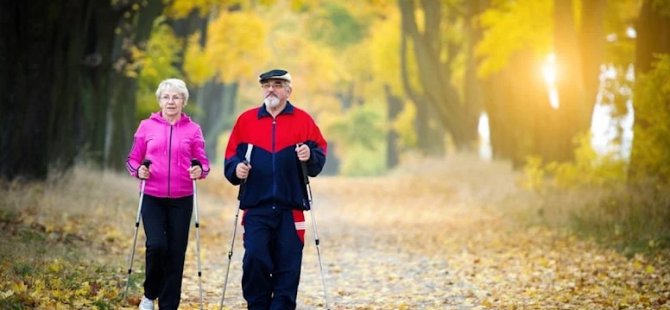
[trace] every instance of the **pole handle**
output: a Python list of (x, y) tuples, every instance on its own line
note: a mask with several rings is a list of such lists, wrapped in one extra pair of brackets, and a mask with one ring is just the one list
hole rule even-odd
[[(150, 166), (152, 163), (150, 160), (146, 159), (144, 159), (141, 164), (141, 166), (145, 166), (148, 170), (150, 167)], [(139, 178), (142, 180), (147, 180), (145, 179)]]
[[(194, 158), (195, 159), (191, 159), (191, 167), (200, 166), (202, 170), (202, 165), (200, 161)], [(197, 179), (193, 179), (194, 182)]]
[[(309, 184), (309, 177), (307, 173), (307, 169), (306, 162), (301, 161), (299, 160), (301, 167), (303, 178), (304, 184)], [(298, 147), (304, 145), (304, 143), (299, 143), (295, 145)]]
[(310, 183), (308, 174), (307, 173), (307, 166), (305, 162), (301, 161), (300, 162), (301, 168), (303, 176), (303, 179), (305, 184), (309, 184)]
[[(247, 178), (243, 179), (241, 182), (238, 193), (237, 199), (240, 201), (242, 197), (246, 187), (246, 182), (248, 178), (248, 175)], [(248, 160), (244, 159), (242, 163), (248, 166), (249, 164)]]

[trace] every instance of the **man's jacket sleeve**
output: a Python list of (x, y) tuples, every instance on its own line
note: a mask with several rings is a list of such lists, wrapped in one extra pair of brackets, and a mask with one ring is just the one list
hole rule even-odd
[(239, 163), (243, 161), (239, 155), (238, 149), (243, 146), (239, 139), (239, 131), (238, 127), (239, 123), (239, 118), (233, 129), (226, 148), (224, 164), (224, 174), (231, 184), (235, 185), (239, 185), (242, 181), (236, 175), (236, 167)]
[(310, 119), (310, 123), (308, 127), (308, 138), (305, 143), (310, 147), (310, 158), (307, 162), (307, 173), (310, 177), (314, 177), (318, 175), (322, 170), (324, 166), (326, 161), (327, 149), (327, 143), (313, 119)]

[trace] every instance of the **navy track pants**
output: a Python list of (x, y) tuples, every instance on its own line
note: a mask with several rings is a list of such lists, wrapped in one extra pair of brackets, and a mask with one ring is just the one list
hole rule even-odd
[(244, 297), (248, 304), (248, 309), (256, 310), (281, 309), (295, 309), (298, 288), (300, 277), (305, 226), (303, 211), (270, 206), (246, 209), (243, 216), (244, 236), (244, 247), (242, 287)]

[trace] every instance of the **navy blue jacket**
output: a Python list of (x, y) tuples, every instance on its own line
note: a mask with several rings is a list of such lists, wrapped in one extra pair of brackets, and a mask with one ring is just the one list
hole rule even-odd
[(327, 144), (315, 122), (309, 114), (288, 102), (283, 111), (274, 118), (269, 114), (264, 105), (243, 112), (239, 117), (233, 129), (227, 146), (224, 165), (226, 178), (233, 184), (237, 185), (243, 183), (235, 174), (236, 165), (245, 160), (245, 155), (249, 144), (253, 145), (250, 160), (251, 169), (247, 179), (240, 191), (240, 208), (244, 209), (270, 205), (292, 209), (310, 209), (307, 200), (307, 194), (300, 163), (295, 152), (296, 144), (304, 143), (310, 147), (311, 154), (307, 164), (307, 174), (311, 177), (318, 175), (321, 171), (325, 163), (327, 151)]

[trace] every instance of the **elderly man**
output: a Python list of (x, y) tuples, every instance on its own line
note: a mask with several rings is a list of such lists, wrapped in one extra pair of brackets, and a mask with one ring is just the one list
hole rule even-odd
[(313, 177), (319, 174), (325, 164), (327, 144), (319, 129), (310, 115), (289, 102), (292, 91), (290, 74), (284, 70), (276, 69), (260, 74), (259, 79), (263, 97), (263, 105), (247, 110), (240, 115), (232, 131), (225, 154), (225, 176), (234, 185), (241, 184), (240, 195), (240, 207), (243, 211), (244, 245), (242, 288), (249, 309), (295, 309), (300, 275), (305, 228), (303, 211), (309, 208), (301, 167), (301, 162), (306, 164), (308, 175)]

